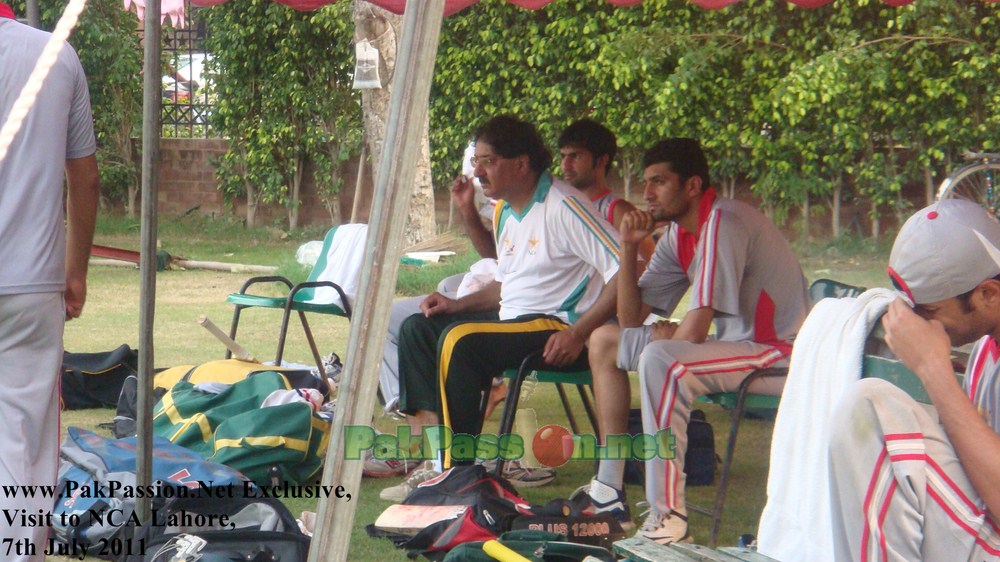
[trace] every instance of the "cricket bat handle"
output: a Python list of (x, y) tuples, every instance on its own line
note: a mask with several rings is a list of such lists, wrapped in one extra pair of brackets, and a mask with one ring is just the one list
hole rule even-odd
[(503, 562), (530, 562), (530, 560), (496, 540), (490, 540), (483, 543), (483, 550), (487, 555), (496, 560)]
[(205, 315), (200, 315), (197, 322), (206, 329), (229, 349), (233, 356), (239, 360), (249, 362), (257, 362), (257, 360), (242, 346), (236, 342), (220, 329)]

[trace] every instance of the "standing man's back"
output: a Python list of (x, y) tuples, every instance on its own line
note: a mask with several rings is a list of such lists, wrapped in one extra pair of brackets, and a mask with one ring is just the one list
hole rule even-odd
[[(99, 190), (92, 117), (85, 75), (73, 49), (64, 44), (0, 165), (0, 291), (0, 382), (4, 389), (0, 396), (0, 484), (27, 487), (52, 486), (56, 483), (59, 449), (59, 389), (65, 320), (79, 316), (85, 302), (87, 265), (92, 241)], [(0, 1), (0, 123), (4, 125), (51, 35), (15, 22), (11, 8)], [(43, 560), (48, 530), (45, 526), (25, 527), (0, 521), (0, 539), (18, 545), (17, 557), (8, 552), (7, 560)], [(32, 498), (0, 496), (0, 508), (6, 513), (35, 513), (51, 511), (52, 499), (41, 494)], [(64, 178), (68, 180), (64, 198)]]

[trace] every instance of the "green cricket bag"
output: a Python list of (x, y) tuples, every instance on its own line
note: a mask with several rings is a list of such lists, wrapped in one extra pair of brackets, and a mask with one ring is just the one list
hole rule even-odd
[(293, 387), (281, 373), (265, 371), (228, 386), (219, 393), (205, 392), (189, 382), (180, 382), (164, 395), (154, 409), (153, 433), (202, 454), (206, 459), (235, 468), (257, 483), (263, 485), (280, 483), (299, 484), (314, 480), (321, 469), (328, 441), (328, 422), (314, 414), (312, 406), (305, 402), (294, 402), (261, 408), (262, 403), (272, 392), (289, 390)]
[[(521, 530), (506, 532), (498, 538), (499, 542), (532, 562), (574, 562), (589, 558), (595, 559), (601, 562), (611, 562), (615, 559), (607, 549), (596, 546), (568, 542), (564, 535), (540, 531)], [(468, 542), (455, 547), (445, 557), (443, 562), (489, 562), (494, 559), (483, 551), (483, 542)]]

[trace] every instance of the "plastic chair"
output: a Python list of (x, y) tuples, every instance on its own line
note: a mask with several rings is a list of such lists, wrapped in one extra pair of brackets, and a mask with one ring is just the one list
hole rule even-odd
[[(767, 368), (753, 371), (744, 378), (736, 392), (713, 393), (700, 397), (698, 401), (716, 404), (730, 410), (730, 425), (725, 454), (722, 460), (721, 472), (714, 503), (711, 509), (692, 503), (686, 504), (689, 510), (711, 517), (712, 525), (708, 545), (714, 548), (721, 523), (725, 500), (730, 482), (732, 464), (741, 420), (747, 410), (777, 410), (781, 397), (748, 392), (750, 385), (759, 378), (781, 376), (787, 376), (788, 368)], [(809, 288), (809, 295), (812, 305), (825, 298), (856, 297), (867, 289), (824, 278), (814, 281)]]
[[(323, 361), (306, 318), (306, 313), (328, 314), (345, 317), (350, 320), (352, 312), (350, 300), (342, 286), (344, 282), (341, 278), (334, 279), (340, 270), (335, 264), (338, 252), (334, 242), (338, 226), (327, 231), (320, 256), (305, 282), (296, 284), (281, 276), (265, 276), (250, 278), (237, 293), (230, 294), (225, 300), (235, 306), (231, 325), (230, 336), (235, 341), (243, 309), (251, 308), (283, 309), (282, 320), (274, 362), (280, 365), (282, 359), (291, 312), (296, 312), (321, 375), (325, 377)], [(252, 294), (247, 292), (251, 287), (266, 283), (282, 284), (287, 292), (284, 296), (275, 297)], [(226, 358), (231, 357), (231, 351), (227, 350)]]
[[(510, 379), (498, 432), (500, 436), (508, 434), (512, 431), (521, 389), (524, 381), (534, 372), (538, 382), (555, 384), (572, 430), (573, 434), (579, 434), (579, 428), (573, 414), (563, 384), (576, 385), (591, 425), (597, 435), (597, 423), (591, 396), (586, 393), (592, 382), (592, 375), (590, 371), (557, 371), (545, 370), (546, 366), (542, 357), (542, 349), (526, 356), (517, 370), (508, 370), (503, 373), (504, 377)], [(480, 405), (480, 411), (484, 418), (489, 397), (489, 392), (485, 392)], [(494, 472), (498, 476), (502, 476), (505, 462), (498, 458)]]

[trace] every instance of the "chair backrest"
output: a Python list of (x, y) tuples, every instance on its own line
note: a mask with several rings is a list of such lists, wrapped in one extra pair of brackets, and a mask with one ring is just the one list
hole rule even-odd
[(825, 298), (835, 298), (856, 297), (865, 292), (865, 287), (850, 285), (842, 282), (824, 278), (813, 281), (808, 290), (811, 304), (814, 304)]
[[(363, 264), (368, 225), (364, 224), (345, 224), (330, 229), (325, 236), (322, 249), (316, 263), (308, 276), (307, 281), (329, 281), (341, 287), (347, 296), (353, 309), (358, 289), (360, 272)], [(297, 295), (296, 300), (306, 302), (333, 303), (343, 308), (338, 294), (332, 289), (327, 287), (306, 288)]]

